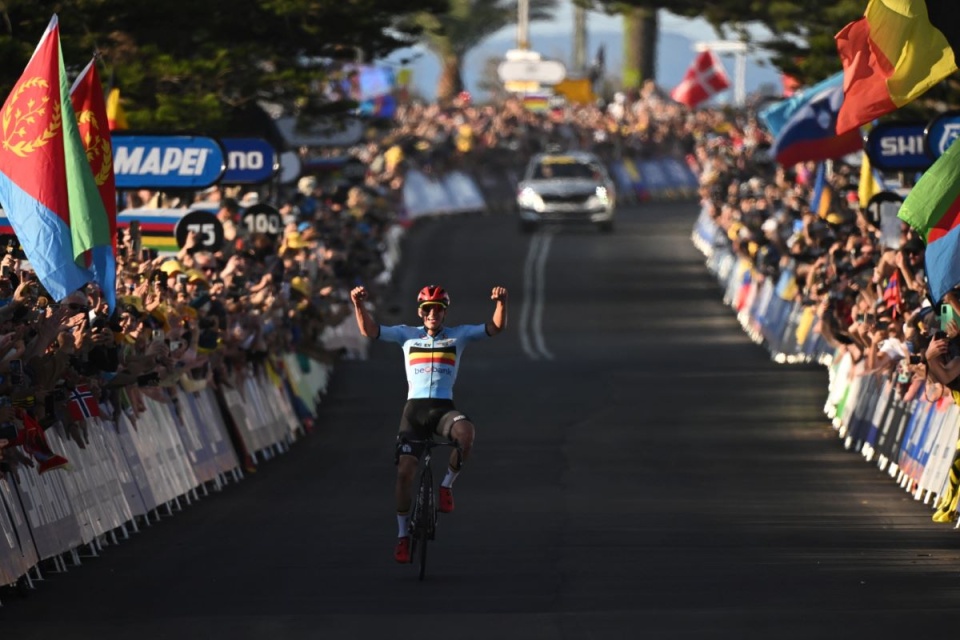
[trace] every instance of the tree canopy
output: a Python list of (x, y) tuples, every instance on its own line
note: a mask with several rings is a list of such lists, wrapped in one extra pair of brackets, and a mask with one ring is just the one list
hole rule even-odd
[(28, 0), (7, 0), (0, 5), (0, 92), (6, 96), (20, 75), (53, 13), (58, 14), (65, 62), (76, 73), (99, 51), (103, 83), (120, 87), (131, 128), (156, 131), (193, 130), (214, 134), (244, 126), (258, 110), (259, 99), (305, 113), (318, 110), (319, 85), (330, 71), (317, 61), (339, 57), (369, 60), (417, 41), (422, 30), (408, 16), (419, 13), (441, 13), (447, 10), (447, 0), (289, 0)]
[[(741, 39), (769, 53), (774, 66), (804, 83), (817, 81), (839, 70), (841, 66), (833, 37), (848, 23), (862, 16), (865, 8), (865, 0), (577, 0), (582, 3), (616, 13), (626, 6), (665, 10), (682, 17), (701, 17), (713, 26), (719, 37)], [(753, 26), (759, 26), (767, 33), (760, 37), (752, 36)]]

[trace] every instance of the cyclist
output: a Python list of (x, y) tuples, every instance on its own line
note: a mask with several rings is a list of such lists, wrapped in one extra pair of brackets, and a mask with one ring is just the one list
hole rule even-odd
[(448, 469), (439, 489), (439, 512), (448, 513), (454, 510), (452, 486), (469, 456), (474, 441), (475, 427), (471, 420), (456, 408), (453, 402), (453, 387), (466, 343), (498, 334), (507, 326), (507, 289), (499, 286), (492, 288), (491, 297), (496, 303), (491, 321), (482, 324), (445, 327), (444, 323), (451, 298), (442, 287), (432, 285), (422, 288), (418, 295), (418, 315), (424, 322), (419, 328), (406, 325), (385, 326), (378, 324), (364, 305), (369, 293), (362, 285), (351, 290), (356, 319), (363, 336), (401, 344), (404, 353), (409, 391), (400, 422), (396, 453), (397, 475), (396, 488), (398, 535), (394, 556), (398, 563), (410, 562), (410, 540), (409, 523), (412, 487), (423, 447), (409, 443), (405, 439), (422, 440), (435, 434), (456, 441), (463, 451), (459, 467), (456, 450), (451, 452)]

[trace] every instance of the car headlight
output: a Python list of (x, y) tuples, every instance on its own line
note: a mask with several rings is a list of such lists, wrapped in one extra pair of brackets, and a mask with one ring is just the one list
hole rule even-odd
[(610, 201), (608, 190), (603, 186), (597, 186), (595, 192), (595, 196), (599, 202), (606, 206)]
[(538, 212), (544, 211), (545, 207), (542, 197), (533, 189), (529, 187), (526, 187), (519, 192), (517, 201), (520, 207), (526, 209), (532, 209)]

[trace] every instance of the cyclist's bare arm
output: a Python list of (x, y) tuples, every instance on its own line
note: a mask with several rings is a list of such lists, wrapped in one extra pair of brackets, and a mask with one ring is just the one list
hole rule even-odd
[(380, 329), (379, 325), (367, 309), (364, 303), (368, 297), (368, 293), (364, 286), (358, 286), (351, 290), (350, 294), (354, 307), (354, 312), (361, 334), (366, 337), (373, 338), (378, 338), (380, 333)]
[(499, 286), (492, 288), (491, 299), (496, 301), (496, 304), (491, 321), (486, 323), (486, 332), (491, 336), (497, 335), (506, 328), (508, 315), (507, 308), (508, 293), (506, 288)]

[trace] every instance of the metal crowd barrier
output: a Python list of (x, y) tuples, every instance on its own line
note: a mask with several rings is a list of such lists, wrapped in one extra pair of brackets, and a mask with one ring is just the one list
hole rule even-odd
[(829, 374), (828, 396), (823, 410), (846, 448), (859, 453), (866, 461), (875, 464), (915, 498), (935, 508), (933, 520), (940, 522), (957, 522), (957, 505), (960, 487), (960, 411), (947, 390), (942, 397), (927, 399), (926, 392), (935, 390), (925, 382), (895, 383), (895, 375), (864, 372), (864, 362), (855, 363), (848, 354), (839, 355), (817, 331), (815, 308), (796, 300), (789, 287), (793, 273), (787, 269), (777, 280), (759, 273), (749, 261), (733, 254), (724, 233), (703, 210), (692, 231), (692, 243), (706, 256), (706, 266), (717, 278), (723, 293), (723, 301), (732, 307), (745, 331), (755, 342), (764, 346), (779, 363), (816, 362), (826, 366)]
[[(164, 513), (169, 515), (212, 491), (243, 478), (243, 464), (258, 463), (284, 452), (303, 429), (294, 405), (300, 403), (313, 413), (328, 385), (330, 366), (293, 354), (284, 356), (282, 370), (266, 369), (248, 372), (239, 388), (203, 389), (191, 392), (177, 388), (171, 403), (161, 403), (145, 397), (146, 411), (132, 418), (122, 411), (115, 422), (107, 407), (101, 407), (101, 416), (87, 419), (82, 425), (82, 446), (56, 425), (45, 432), (51, 448), (68, 458), (71, 467), (38, 475), (35, 469), (21, 467), (0, 479), (0, 586), (15, 584), (31, 586), (34, 580), (41, 579), (40, 562), (47, 561), (52, 571), (65, 571), (85, 556), (96, 556), (104, 545), (116, 544)], [(248, 461), (239, 459), (237, 444), (249, 454)]]

